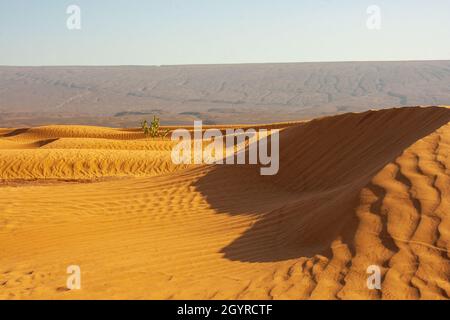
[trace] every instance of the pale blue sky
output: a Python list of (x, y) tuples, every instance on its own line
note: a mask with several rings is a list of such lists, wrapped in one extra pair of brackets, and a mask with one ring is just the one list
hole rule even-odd
[[(450, 0), (391, 0), (387, 1), (345, 0), (156, 0), (7, 0), (0, 0), (0, 65), (144, 65), (279, 62), (374, 60), (405, 60), (450, 59)], [(69, 31), (66, 27), (66, 8), (71, 4), (80, 5), (82, 29), (78, 31)], [(376, 4), (381, 8), (382, 27), (380, 31), (371, 31), (366, 28), (367, 6)]]

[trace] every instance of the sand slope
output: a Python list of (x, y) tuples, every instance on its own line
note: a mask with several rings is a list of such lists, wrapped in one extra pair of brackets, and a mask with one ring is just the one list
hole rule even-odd
[[(448, 299), (450, 295), (450, 158), (450, 109), (442, 107), (393, 109), (329, 117), (291, 126), (281, 132), (280, 173), (275, 177), (261, 177), (256, 166), (174, 166), (170, 161), (171, 142), (145, 140), (136, 131), (89, 127), (51, 127), (0, 130), (0, 236), (0, 298), (44, 298), (67, 299), (89, 298), (228, 299)], [(67, 265), (79, 264), (82, 270), (82, 291), (65, 290)], [(367, 267), (376, 264), (382, 268), (382, 290), (367, 290)], [(45, 182), (41, 179), (76, 180), (94, 179), (95, 183)], [(97, 178), (110, 178), (98, 183)]]

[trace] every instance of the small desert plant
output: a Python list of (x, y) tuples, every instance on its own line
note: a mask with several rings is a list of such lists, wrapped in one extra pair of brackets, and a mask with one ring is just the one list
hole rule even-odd
[(144, 134), (147, 135), (149, 134), (149, 129), (147, 120), (143, 120), (141, 123), (141, 129), (142, 129)]
[(160, 127), (160, 120), (158, 117), (154, 116), (152, 121), (150, 123), (150, 127), (147, 120), (143, 120), (141, 123), (141, 127), (145, 135), (153, 138), (160, 137), (166, 137), (170, 130), (166, 129), (167, 130), (161, 130)]
[(150, 131), (150, 136), (153, 137), (157, 137), (159, 135), (160, 123), (160, 119), (155, 116), (154, 115), (152, 122), (151, 120)]

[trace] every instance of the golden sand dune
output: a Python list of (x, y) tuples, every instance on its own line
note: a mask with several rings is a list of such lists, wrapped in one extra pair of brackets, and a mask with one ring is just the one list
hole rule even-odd
[[(450, 295), (450, 109), (441, 107), (395, 109), (343, 115), (315, 120), (286, 128), (280, 135), (280, 170), (277, 176), (259, 176), (259, 166), (242, 165), (177, 167), (170, 162), (171, 141), (144, 140), (137, 131), (82, 127), (53, 127), (0, 130), (0, 221), (0, 298), (44, 298), (67, 299), (91, 298), (230, 299), (448, 299)], [(68, 265), (80, 265), (82, 272), (82, 289), (71, 291), (65, 289)], [(368, 290), (366, 269), (372, 265), (380, 266), (382, 273), (382, 290)], [(82, 180), (103, 177), (126, 177), (92, 183), (38, 182), (42, 179)], [(22, 181), (31, 179), (39, 180), (33, 183)]]
[(93, 138), (116, 139), (124, 140), (128, 139), (143, 138), (143, 134), (135, 130), (125, 130), (109, 128), (86, 126), (67, 126), (56, 125), (52, 126), (47, 126), (32, 128), (25, 128), (13, 130), (2, 134), (4, 137), (13, 138), (17, 140), (36, 139), (65, 138)]
[(26, 129), (14, 129), (0, 133), (0, 180), (34, 180), (38, 179), (81, 180), (115, 177), (132, 176), (154, 176), (186, 168), (188, 166), (176, 166), (171, 163), (170, 152), (175, 143), (168, 139), (157, 139), (153, 140), (145, 139), (144, 135), (137, 130), (122, 130), (96, 127), (76, 126), (49, 126)]
[(96, 150), (57, 149), (19, 150), (15, 149), (13, 150), (3, 150), (0, 159), (0, 174), (4, 180), (34, 180), (39, 179), (82, 180), (100, 178), (135, 176), (151, 176), (179, 170), (184, 166), (176, 166), (171, 163), (170, 153), (155, 151), (129, 150), (115, 150), (111, 152), (100, 149)]

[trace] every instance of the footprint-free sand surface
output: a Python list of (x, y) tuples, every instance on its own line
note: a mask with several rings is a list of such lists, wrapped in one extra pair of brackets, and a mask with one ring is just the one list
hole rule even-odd
[[(280, 133), (280, 172), (274, 176), (261, 176), (256, 165), (173, 165), (170, 155), (173, 144), (170, 140), (145, 138), (139, 130), (76, 126), (58, 126), (0, 129), (0, 299), (447, 299), (450, 295), (450, 109), (445, 107), (415, 107), (347, 114), (287, 125)], [(81, 267), (81, 290), (66, 289), (67, 269), (71, 264)], [(370, 290), (367, 286), (367, 267), (379, 265), (382, 276), (382, 290)]]

